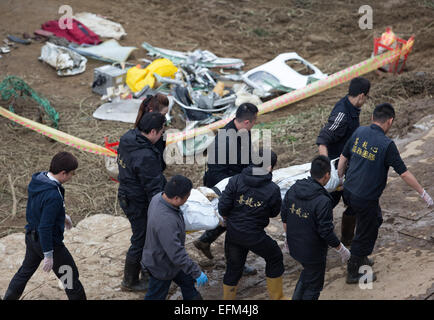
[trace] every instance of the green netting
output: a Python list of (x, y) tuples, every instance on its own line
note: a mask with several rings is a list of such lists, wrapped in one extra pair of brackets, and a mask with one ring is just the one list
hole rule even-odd
[[(12, 97), (16, 98), (21, 97), (29, 97), (33, 99), (45, 112), (48, 116), (52, 122), (53, 127), (57, 129), (58, 127), (59, 115), (56, 111), (50, 104), (48, 100), (40, 96), (28, 85), (21, 79), (15, 76), (7, 76), (0, 84), (0, 95), (2, 100), (9, 101)], [(13, 113), (14, 111), (12, 104), (8, 107)]]

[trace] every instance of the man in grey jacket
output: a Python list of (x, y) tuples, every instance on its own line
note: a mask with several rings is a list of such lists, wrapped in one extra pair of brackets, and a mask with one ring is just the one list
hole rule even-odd
[(191, 260), (185, 249), (185, 239), (186, 235), (185, 224), (182, 212), (180, 208), (187, 200), (189, 196), (193, 185), (189, 179), (180, 175), (175, 175), (166, 185), (163, 192), (156, 194), (152, 199), (149, 206), (146, 239), (141, 262), (142, 267), (148, 270), (150, 274), (149, 286), (144, 300), (165, 300), (173, 280), (181, 289), (184, 300), (203, 300), (200, 294), (195, 287), (195, 281), (198, 286), (203, 285), (208, 282), (207, 276), (201, 270), (197, 264)]

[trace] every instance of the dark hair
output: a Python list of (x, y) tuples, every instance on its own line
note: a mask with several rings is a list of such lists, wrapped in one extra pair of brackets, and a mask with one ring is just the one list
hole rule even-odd
[(317, 180), (323, 178), (326, 173), (330, 173), (331, 169), (331, 166), (330, 161), (328, 157), (323, 155), (318, 155), (320, 156), (317, 156), (312, 160), (310, 172), (312, 178)]
[(149, 95), (143, 100), (140, 106), (136, 119), (134, 126), (134, 128), (137, 128), (141, 119), (144, 114), (151, 112), (159, 112), (163, 109), (169, 106), (169, 102), (168, 98), (164, 94), (158, 93), (155, 96)]
[(78, 161), (76, 157), (70, 153), (68, 152), (59, 152), (52, 158), (49, 170), (51, 173), (56, 174), (60, 173), (61, 171), (65, 171), (68, 173), (78, 168)]
[(163, 127), (165, 122), (165, 118), (161, 113), (157, 112), (151, 112), (143, 115), (139, 122), (138, 127), (139, 130), (147, 134), (153, 129), (160, 131)]
[(377, 105), (374, 110), (373, 113), (373, 121), (381, 123), (383, 123), (392, 118), (395, 118), (395, 111), (391, 104), (387, 103), (382, 103), (384, 104)]
[[(269, 150), (270, 154), (270, 164), (273, 169), (277, 162), (277, 155), (273, 150), (265, 149), (267, 152), (267, 154)], [(258, 154), (260, 158), (263, 158), (264, 154), (265, 153), (263, 148), (261, 148), (258, 150)], [(264, 163), (264, 160), (262, 160), (261, 163), (257, 164), (253, 164), (255, 165), (253, 166), (262, 167)]]
[(181, 175), (175, 175), (167, 182), (164, 189), (164, 193), (165, 193), (167, 197), (171, 199), (177, 196), (181, 198), (183, 198), (188, 195), (193, 187), (192, 181), (186, 177)]
[(355, 97), (362, 93), (366, 95), (369, 93), (370, 87), (370, 81), (362, 77), (357, 77), (353, 79), (352, 79), (349, 86), (349, 96)]
[(242, 121), (246, 120), (253, 121), (255, 118), (258, 112), (258, 108), (253, 104), (249, 103), (242, 103), (238, 108), (236, 112), (236, 118), (238, 121)]

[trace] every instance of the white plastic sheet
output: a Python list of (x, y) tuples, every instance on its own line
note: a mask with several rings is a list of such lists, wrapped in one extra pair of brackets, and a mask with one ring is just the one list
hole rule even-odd
[[(304, 179), (310, 176), (311, 163), (306, 163), (301, 165), (296, 165), (285, 168), (278, 169), (273, 172), (273, 181), (281, 188), (281, 194), (282, 200), (289, 189), (297, 180)], [(339, 179), (337, 171), (334, 164), (339, 159), (335, 159), (331, 161), (331, 177), (328, 183), (323, 187), (329, 192), (334, 192), (339, 185)], [(219, 182), (215, 187), (223, 192), (230, 178), (226, 178)]]
[(101, 37), (112, 38), (119, 40), (127, 35), (127, 34), (121, 24), (114, 22), (92, 13), (86, 12), (82, 12), (74, 15), (74, 18), (82, 23), (96, 34)]
[(109, 103), (105, 103), (96, 109), (94, 113), (93, 112), (93, 117), (98, 119), (105, 120), (119, 121), (124, 122), (131, 123), (135, 123), (135, 122), (142, 100), (138, 99), (127, 99), (125, 100), (120, 100)]
[(332, 161), (331, 172), (331, 176), (329, 181), (324, 187), (328, 192), (332, 192), (336, 190), (339, 185), (339, 179), (338, 172), (334, 165), (334, 162), (336, 161)]
[(47, 42), (41, 49), (41, 56), (38, 58), (56, 69), (59, 76), (67, 76), (79, 74), (85, 71), (86, 67), (87, 59), (79, 54), (67, 48), (63, 47)]
[(81, 54), (89, 57), (95, 59), (112, 63), (120, 62), (119, 63), (125, 62), (128, 58), (132, 51), (138, 49), (135, 47), (127, 47), (121, 46), (115, 39), (110, 39), (98, 45), (94, 46), (86, 46), (84, 45), (80, 46), (70, 45), (71, 49)]
[(211, 230), (216, 228), (220, 221), (218, 214), (214, 208), (212, 204), (205, 195), (196, 189), (192, 189), (191, 194), (187, 201), (181, 208), (185, 221), (186, 231)]
[(310, 176), (310, 172), (311, 163), (306, 163), (306, 164), (291, 166), (287, 168), (283, 168), (273, 171), (273, 181), (280, 187), (282, 200), (289, 189), (297, 180), (304, 179)]

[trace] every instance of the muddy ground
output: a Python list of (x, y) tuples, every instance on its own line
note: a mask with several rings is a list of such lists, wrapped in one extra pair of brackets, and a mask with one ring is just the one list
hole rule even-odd
[[(407, 62), (406, 70), (400, 75), (372, 72), (365, 75), (372, 83), (371, 98), (361, 112), (361, 125), (368, 124), (374, 105), (383, 102), (391, 102), (397, 110), (397, 119), (390, 133), (399, 143), (400, 152), (405, 152), (410, 135), (415, 132), (414, 124), (424, 117), (434, 113), (434, 43), (431, 38), (434, 31), (434, 2), (429, 0), (411, 1), (303, 1), (181, 1), (90, 1), (78, 0), (69, 2), (75, 12), (87, 11), (100, 14), (122, 24), (128, 34), (120, 43), (137, 47), (128, 62), (138, 63), (140, 58), (149, 58), (141, 47), (143, 40), (158, 47), (184, 51), (205, 49), (223, 57), (243, 58), (247, 70), (274, 58), (279, 53), (295, 51), (328, 75), (369, 58), (373, 48), (373, 36), (379, 36), (389, 25), (402, 38), (407, 39), (414, 33), (415, 44)], [(0, 122), (1, 141), (0, 150), (0, 237), (23, 231), (28, 183), (33, 172), (46, 169), (53, 154), (62, 150), (71, 151), (79, 158), (80, 166), (73, 181), (66, 185), (66, 206), (75, 223), (95, 214), (105, 214), (124, 217), (116, 199), (117, 185), (109, 179), (101, 157), (71, 149), (2, 118)], [(329, 272), (322, 298), (339, 299), (349, 298), (378, 299), (432, 298), (433, 269), (432, 264), (432, 225), (423, 221), (432, 221), (432, 211), (426, 211), (416, 193), (409, 188), (392, 172), (381, 202), (386, 216), (376, 250), (379, 265), (384, 267), (395, 258), (412, 273), (411, 264), (422, 268), (417, 280), (405, 276), (396, 280), (393, 275), (402, 274), (391, 267), (390, 277), (379, 280), (403, 283), (393, 292), (382, 290), (370, 295), (370, 291), (354, 290), (356, 296), (342, 293), (344, 271), (335, 255), (331, 254)], [(38, 61), (43, 43), (37, 41), (28, 46), (18, 45), (9, 53), (0, 57), (0, 80), (9, 75), (19, 76), (41, 95), (47, 98), (60, 115), (59, 129), (73, 135), (100, 145), (106, 135), (111, 142), (117, 140), (132, 125), (118, 122), (95, 120), (91, 114), (102, 103), (99, 96), (91, 92), (93, 69), (105, 63), (89, 59), (85, 73), (74, 77), (59, 78), (52, 68)], [(273, 146), (279, 156), (278, 168), (308, 162), (317, 152), (315, 138), (333, 106), (347, 92), (347, 83), (259, 118), (260, 125), (270, 127), (273, 133)], [(58, 9), (65, 1), (35, 0), (2, 0), (0, 4), (0, 40), (10, 34), (21, 36), (24, 32), (31, 33), (46, 21), (61, 18)], [(433, 134), (412, 147), (422, 153), (408, 156), (409, 168), (432, 196)], [(222, 238), (212, 247), (217, 256), (216, 263), (209, 263), (189, 245), (191, 254), (209, 273), (214, 285), (206, 290), (206, 298), (215, 299), (220, 297), (221, 289), (217, 284), (224, 272)], [(249, 254), (249, 263), (258, 264), (259, 276), (243, 279), (239, 296), (243, 299), (266, 298), (260, 294), (265, 289), (260, 262)], [(198, 187), (205, 168), (195, 165), (168, 166), (166, 177), (179, 173), (189, 176)], [(300, 268), (292, 259), (286, 256), (285, 261), (287, 280), (285, 292), (291, 295)], [(373, 9), (373, 30), (359, 29), (359, 6), (369, 4)], [(14, 106), (17, 113), (32, 119), (38, 119), (36, 104), (19, 99)], [(270, 231), (276, 238), (282, 237), (279, 222), (273, 220)], [(340, 226), (340, 207), (335, 211), (337, 232)], [(13, 211), (12, 185), (16, 199), (16, 215)], [(111, 298), (128, 299), (132, 296), (119, 294)], [(403, 230), (409, 223), (417, 229), (410, 231)], [(0, 288), (1, 295), (7, 282), (3, 279)], [(96, 292), (89, 298), (102, 299)], [(7, 107), (3, 100), (0, 105)]]

